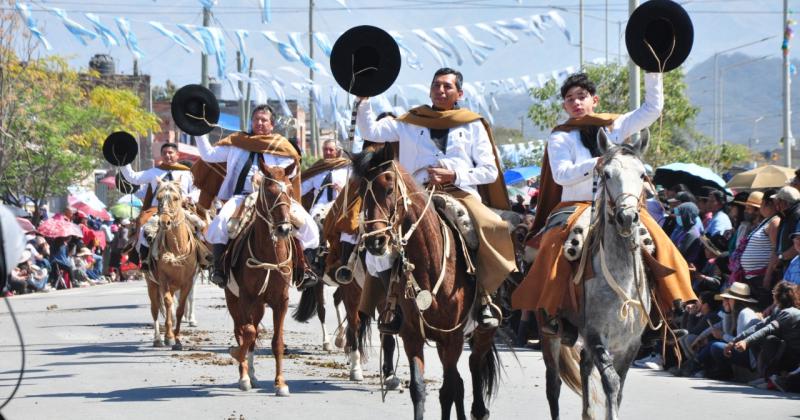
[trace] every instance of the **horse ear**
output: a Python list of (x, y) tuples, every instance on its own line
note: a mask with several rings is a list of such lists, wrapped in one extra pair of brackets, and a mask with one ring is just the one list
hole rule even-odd
[(284, 173), (286, 177), (292, 177), (292, 173), (293, 175), (295, 171), (297, 166), (296, 162), (294, 162), (285, 168), (284, 169)]
[(606, 132), (604, 128), (600, 127), (597, 133), (597, 143), (599, 151), (601, 155), (606, 153), (609, 149), (611, 147), (611, 143)]
[(383, 156), (384, 162), (387, 162), (394, 159), (395, 157), (394, 150), (394, 146), (393, 148), (392, 143), (384, 143), (383, 150)]
[(643, 156), (646, 152), (649, 145), (649, 130), (650, 129), (646, 128), (641, 131), (638, 143), (632, 145), (637, 152), (639, 156)]

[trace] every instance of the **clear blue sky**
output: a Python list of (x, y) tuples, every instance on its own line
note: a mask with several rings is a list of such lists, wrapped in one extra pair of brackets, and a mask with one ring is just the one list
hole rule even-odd
[[(564, 19), (575, 43), (579, 32), (578, 1), (492, 0), (347, 0), (350, 11), (345, 10), (337, 0), (315, 0), (314, 30), (328, 33), (332, 39), (339, 33), (355, 25), (370, 24), (401, 32), (421, 59), (424, 68), (418, 71), (404, 65), (397, 83), (406, 84), (418, 83), (427, 84), (438, 64), (409, 30), (466, 25), (475, 37), (497, 47), (481, 67), (471, 60), (463, 43), (455, 39), (466, 61), (460, 67), (467, 80), (480, 81), (546, 73), (578, 65), (579, 49), (569, 43), (555, 27), (544, 31), (545, 42), (521, 34), (519, 43), (506, 45), (470, 25), (502, 19), (510, 19), (557, 10)], [(43, 32), (53, 45), (52, 53), (69, 56), (73, 66), (85, 68), (94, 53), (109, 53), (116, 58), (118, 72), (132, 73), (132, 56), (124, 46), (107, 48), (97, 39), (84, 46), (67, 31), (55, 15), (42, 9), (47, 6), (65, 9), (71, 18), (85, 26), (91, 27), (83, 12), (97, 13), (104, 23), (118, 33), (113, 18), (128, 17), (145, 56), (140, 63), (141, 72), (151, 75), (156, 85), (170, 79), (179, 85), (199, 82), (200, 53), (189, 54), (147, 24), (151, 20), (159, 21), (186, 39), (198, 51), (197, 45), (174, 25), (181, 23), (199, 25), (203, 22), (199, 0), (42, 0), (28, 3)], [(779, 57), (782, 37), (782, 0), (691, 0), (680, 1), (691, 15), (695, 29), (695, 44), (685, 66), (689, 68), (718, 52), (770, 36), (776, 38), (736, 51), (755, 56), (770, 54)], [(227, 31), (228, 69), (235, 69), (235, 29), (251, 30), (247, 43), (249, 54), (255, 58), (255, 67), (277, 74), (289, 81), (301, 81), (298, 77), (276, 68), (287, 65), (308, 73), (300, 63), (287, 63), (258, 31), (266, 30), (275, 31), (284, 42), (289, 31), (308, 32), (308, 0), (272, 0), (272, 23), (262, 24), (257, 0), (220, 0), (212, 10), (216, 19), (211, 22)], [(628, 0), (584, 0), (585, 61), (606, 57), (606, 50), (611, 60), (625, 53), (624, 28), (628, 13)], [(216, 63), (210, 58), (210, 73), (216, 73)], [(296, 97), (299, 93), (288, 87), (287, 96)], [(800, 40), (794, 40), (795, 52), (800, 54)], [(606, 7), (608, 11), (608, 30), (606, 34)], [(316, 48), (315, 55), (319, 59), (323, 54)], [(327, 68), (327, 59), (321, 62)]]

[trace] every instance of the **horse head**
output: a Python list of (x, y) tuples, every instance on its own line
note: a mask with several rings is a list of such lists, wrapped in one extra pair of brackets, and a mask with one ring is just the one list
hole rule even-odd
[(632, 142), (628, 139), (619, 145), (615, 145), (610, 142), (604, 129), (599, 129), (597, 136), (599, 149), (602, 154), (601, 163), (596, 169), (600, 178), (600, 185), (607, 218), (606, 221), (615, 225), (619, 235), (630, 238), (639, 222), (639, 213), (642, 203), (642, 192), (645, 186), (646, 178), (646, 172), (642, 158), (648, 146), (649, 140), (649, 132), (644, 129), (638, 141)]
[(398, 201), (404, 198), (403, 190), (405, 186), (398, 168), (393, 159), (393, 150), (388, 145), (376, 150), (367, 150), (353, 157), (353, 173), (360, 179), (359, 194), (363, 199), (362, 208), (364, 219), (364, 239), (366, 249), (374, 255), (384, 255), (391, 238), (390, 235), (396, 223), (404, 217), (403, 206), (398, 206)]
[(159, 226), (164, 229), (171, 229), (175, 224), (180, 212), (183, 199), (179, 181), (163, 181), (159, 179), (157, 182), (157, 187), (155, 197), (158, 201), (158, 216)]
[(285, 168), (267, 166), (262, 159), (258, 159), (258, 165), (262, 175), (259, 188), (256, 209), (257, 216), (266, 222), (274, 238), (281, 239), (288, 238), (294, 229), (290, 219), (290, 209), (293, 190), (292, 183), (288, 176), (297, 168), (295, 163)]

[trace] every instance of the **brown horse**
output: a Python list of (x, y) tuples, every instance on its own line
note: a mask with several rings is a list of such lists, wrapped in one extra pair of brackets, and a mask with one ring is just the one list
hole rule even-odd
[[(181, 350), (180, 328), (187, 301), (193, 286), (193, 279), (199, 268), (198, 240), (194, 234), (194, 226), (189, 220), (188, 212), (183, 208), (181, 190), (178, 182), (160, 182), (155, 195), (158, 201), (158, 214), (153, 216), (157, 218), (157, 230), (152, 244), (150, 257), (153, 262), (152, 278), (148, 279), (147, 283), (154, 329), (154, 347), (164, 346), (159, 330), (158, 313), (163, 310), (165, 318), (165, 340), (167, 345), (171, 345), (173, 350)], [(173, 305), (176, 295), (178, 291), (178, 306), (175, 314), (173, 314)]]
[[(410, 367), (410, 391), (416, 420), (423, 418), (425, 395), (423, 347), (427, 340), (435, 341), (444, 370), (444, 379), (439, 395), (442, 418), (449, 418), (454, 404), (458, 419), (465, 419), (464, 402), (464, 385), (456, 366), (463, 349), (467, 324), (473, 324), (477, 295), (477, 283), (468, 277), (465, 260), (458, 249), (453, 233), (442, 221), (432, 206), (430, 194), (418, 187), (413, 179), (397, 162), (392, 160), (391, 148), (385, 147), (381, 152), (368, 151), (354, 157), (354, 171), (361, 178), (360, 193), (363, 198), (364, 226), (364, 238), (367, 250), (374, 255), (383, 255), (387, 252), (397, 253), (395, 268), (400, 279), (394, 285), (392, 293), (396, 296), (404, 318), (400, 332)], [(498, 361), (493, 339), (496, 329), (478, 329), (473, 330), (469, 341), (472, 348), (469, 364), (472, 377), (473, 397), (471, 412), (473, 418), (486, 419), (490, 415), (484, 403), (493, 396), (497, 382)], [(427, 293), (431, 297), (428, 308), (419, 298)]]
[(295, 249), (290, 216), (292, 185), (287, 174), (292, 173), (294, 164), (287, 168), (269, 167), (259, 157), (258, 164), (263, 176), (258, 190), (253, 219), (244, 223), (249, 223), (229, 246), (227, 259), (230, 263), (229, 279), (225, 291), (227, 306), (234, 323), (234, 333), (238, 346), (230, 348), (230, 355), (239, 362), (239, 388), (246, 391), (257, 385), (253, 361), (255, 346), (258, 336), (258, 326), (265, 312), (265, 303), (273, 309), (273, 334), (271, 346), (276, 365), (274, 388), (277, 396), (289, 396), (289, 390), (282, 373), (284, 349), (283, 334), (285, 316), (288, 310), (289, 293)]

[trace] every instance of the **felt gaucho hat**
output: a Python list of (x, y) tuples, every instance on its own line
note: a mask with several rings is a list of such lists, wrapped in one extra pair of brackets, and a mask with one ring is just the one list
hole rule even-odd
[(651, 0), (643, 3), (633, 11), (629, 19), (625, 34), (626, 46), (631, 60), (644, 70), (650, 72), (665, 72), (675, 69), (683, 63), (690, 53), (693, 43), (693, 25), (687, 12), (677, 3), (670, 0)]
[(348, 30), (339, 37), (332, 48), (330, 59), (331, 72), (336, 81), (343, 89), (356, 96), (369, 97), (379, 95), (388, 89), (396, 79), (399, 73), (401, 65), (401, 57), (398, 45), (392, 36), (382, 29), (372, 26), (365, 25), (354, 27)]
[(117, 173), (115, 177), (115, 183), (118, 190), (124, 194), (131, 194), (135, 192), (139, 189), (139, 186), (132, 184), (124, 178), (121, 173)]
[(219, 121), (220, 113), (219, 103), (213, 92), (203, 86), (194, 84), (182, 86), (174, 95), (171, 102), (171, 111), (172, 117), (178, 127), (183, 131), (191, 135), (198, 136), (206, 134), (213, 130), (214, 126)]
[(123, 166), (133, 162), (138, 153), (138, 145), (134, 136), (127, 132), (123, 131), (118, 131), (111, 134), (105, 139), (102, 147), (102, 151), (105, 159), (112, 165), (117, 166)]

